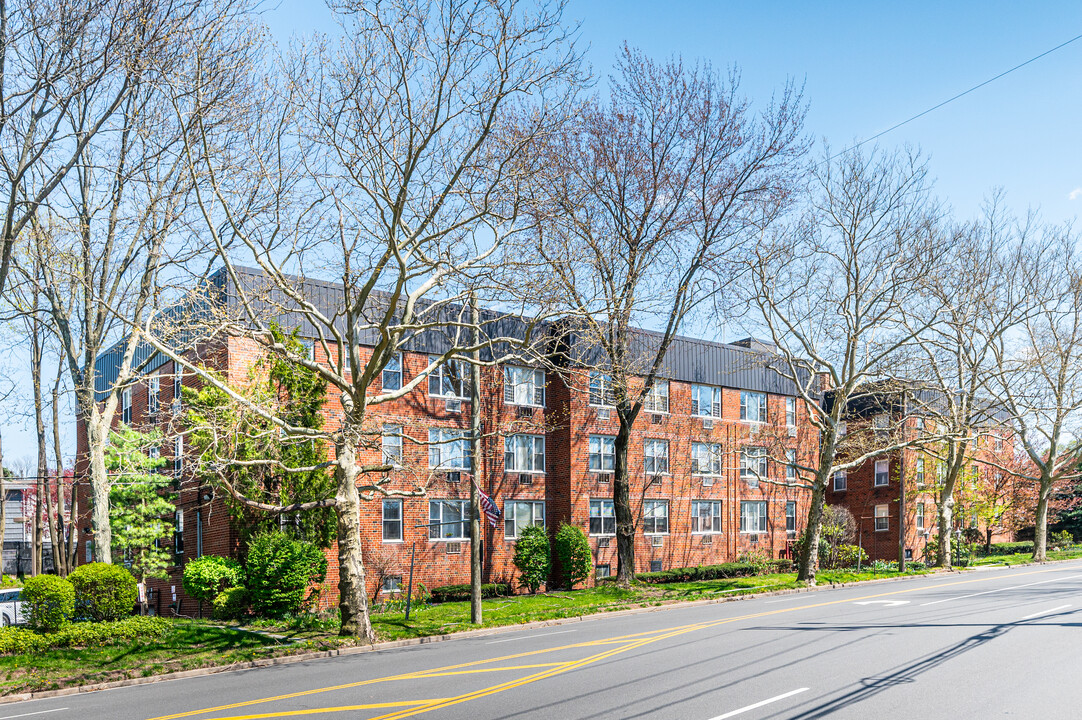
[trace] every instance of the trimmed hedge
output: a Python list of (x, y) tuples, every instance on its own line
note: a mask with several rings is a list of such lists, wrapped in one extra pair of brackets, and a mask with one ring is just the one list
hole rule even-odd
[[(463, 601), (469, 601), (471, 597), (471, 584), (458, 584), (438, 587), (431, 589), (432, 602), (437, 603)], [(507, 583), (488, 583), (481, 586), (481, 592), (482, 598), (493, 598), (512, 594), (512, 586)]]
[(1024, 541), (1022, 542), (1017, 542), (997, 543), (992, 545), (990, 551), (986, 554), (991, 556), (1006, 555), (1011, 555), (1021, 553), (1032, 553), (1034, 549), (1034, 541)]
[(548, 576), (551, 564), (551, 550), (548, 536), (544, 528), (536, 525), (524, 528), (515, 544), (513, 563), (519, 572), (519, 585), (528, 589), (530, 593), (536, 593), (541, 585), (545, 582)]
[(131, 615), (134, 607), (138, 600), (138, 593), (136, 580), (129, 571), (118, 565), (96, 562), (77, 567), (67, 578), (75, 588), (76, 603), (80, 617), (84, 614), (97, 621), (117, 620)]
[(725, 563), (714, 565), (669, 569), (665, 571), (635, 574), (635, 579), (641, 582), (651, 584), (660, 584), (734, 578), (752, 576), (762, 573), (773, 573), (790, 572), (792, 568), (792, 561), (785, 559), (767, 561), (765, 564), (743, 562)]
[(573, 589), (576, 584), (584, 582), (593, 572), (593, 556), (588, 539), (584, 531), (580, 527), (566, 523), (562, 523), (555, 537), (555, 545), (557, 556), (560, 562), (561, 578), (567, 589)]
[(323, 583), (327, 569), (327, 561), (322, 550), (311, 543), (295, 540), (279, 532), (256, 536), (249, 545), (245, 570), (247, 588), (250, 606), (254, 614), (265, 617), (279, 617), (300, 611), (304, 605), (311, 584)]
[(213, 602), (212, 616), (216, 619), (225, 620), (235, 620), (240, 619), (247, 615), (250, 602), (249, 594), (246, 588), (242, 586), (235, 586), (224, 590), (216, 596)]
[(21, 595), (24, 609), (30, 626), (36, 630), (44, 632), (55, 632), (68, 624), (74, 612), (76, 593), (72, 583), (55, 575), (40, 575), (26, 579)]
[(100, 647), (138, 641), (143, 642), (161, 639), (172, 629), (171, 620), (158, 617), (143, 617), (135, 616), (115, 622), (82, 622), (71, 624), (59, 631), (41, 634), (27, 628), (19, 627), (0, 628), (0, 654), (31, 654), (40, 653), (51, 648), (77, 648)]

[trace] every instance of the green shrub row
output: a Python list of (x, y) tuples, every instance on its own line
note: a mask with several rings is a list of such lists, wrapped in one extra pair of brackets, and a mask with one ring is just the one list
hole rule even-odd
[(144, 617), (134, 616), (122, 620), (111, 622), (81, 622), (70, 624), (57, 632), (39, 633), (25, 627), (10, 627), (0, 628), (0, 654), (29, 654), (40, 653), (51, 648), (76, 648), (101, 647), (132, 642), (147, 642), (160, 639), (170, 631), (172, 624), (168, 619), (157, 617)]
[[(469, 584), (458, 584), (438, 587), (431, 589), (432, 601), (436, 603), (466, 601), (471, 599), (471, 588)], [(510, 595), (513, 587), (508, 583), (488, 583), (481, 586), (482, 598), (491, 598)]]
[(66, 579), (53, 575), (41, 575), (27, 579), (21, 596), (24, 610), (31, 628), (40, 632), (55, 632), (61, 630), (75, 617), (86, 618), (101, 622), (120, 619), (130, 615), (137, 600), (137, 586), (134, 577), (123, 567), (102, 563), (91, 563), (77, 567)]
[(1034, 545), (1033, 541), (1024, 541), (1022, 542), (1013, 542), (997, 543), (992, 545), (987, 555), (1010, 555), (1022, 553), (1032, 553), (1034, 549)]
[(773, 573), (788, 572), (792, 570), (792, 561), (786, 559), (769, 560), (765, 564), (744, 562), (725, 563), (714, 565), (669, 569), (665, 571), (635, 574), (635, 579), (648, 584), (660, 584), (734, 578), (750, 576), (761, 573)]

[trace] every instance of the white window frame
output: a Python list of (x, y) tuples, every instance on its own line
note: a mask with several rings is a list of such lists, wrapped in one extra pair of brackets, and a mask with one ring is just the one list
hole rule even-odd
[(785, 418), (787, 427), (795, 427), (796, 425), (797, 405), (795, 397), (785, 397)]
[(184, 555), (184, 514), (182, 509), (176, 509), (175, 514), (174, 539), (174, 554), (179, 555)]
[(148, 376), (147, 403), (147, 412), (148, 416), (155, 417), (160, 413), (160, 375), (156, 372)]
[[(697, 384), (692, 385), (692, 415), (697, 417), (716, 418), (722, 418), (722, 388), (716, 386)], [(706, 413), (703, 412), (703, 394), (709, 395), (709, 406)]]
[(840, 492), (847, 491), (847, 471), (843, 469), (844, 470), (838, 470), (833, 473), (833, 492)]
[(382, 460), (385, 465), (390, 465), (396, 468), (403, 468), (403, 426), (395, 424), (384, 424), (382, 428), (381, 442), (382, 456)]
[[(757, 487), (760, 480), (768, 478), (768, 454), (765, 447), (755, 446), (746, 446), (741, 448), (740, 461), (740, 479), (746, 481), (750, 487)], [(753, 470), (751, 462), (754, 458), (758, 467)], [(754, 455), (749, 451), (755, 451)]]
[(847, 421), (838, 421), (836, 428), (836, 436), (839, 438), (847, 436)]
[(127, 387), (122, 389), (121, 398), (121, 407), (122, 413), (121, 422), (127, 425), (131, 425), (133, 417), (132, 404), (132, 387)]
[[(742, 500), (740, 504), (740, 534), (759, 534), (768, 532), (767, 500)], [(750, 520), (755, 520), (755, 529), (750, 528)], [(756, 509), (754, 516), (749, 512), (752, 508)]]
[[(614, 506), (613, 500), (601, 498), (589, 499), (588, 535), (598, 537), (610, 537), (615, 535), (616, 524)], [(600, 528), (600, 532), (594, 532), (594, 521), (596, 517)], [(606, 533), (606, 525), (611, 525), (611, 531)]]
[(668, 414), (670, 405), (669, 397), (669, 381), (666, 379), (655, 379), (654, 383), (644, 397), (643, 404), (643, 410), (650, 413), (659, 414)]
[(786, 449), (786, 480), (798, 480), (797, 456), (797, 451), (794, 449)]
[(888, 460), (875, 460), (873, 486), (876, 487), (885, 487), (889, 485), (890, 464)]
[(885, 504), (882, 504), (874, 506), (874, 530), (877, 532), (889, 531), (889, 505)]
[(724, 452), (723, 445), (719, 443), (693, 442), (691, 449), (691, 475), (698, 476), (718, 477), (723, 475), (724, 469)]
[(926, 521), (926, 514), (925, 503), (921, 502), (916, 504), (916, 527), (918, 531), (922, 531), (926, 529), (925, 525)]
[(916, 458), (915, 471), (915, 476), (918, 487), (922, 487), (925, 483), (925, 459), (921, 457)]
[(394, 595), (402, 592), (402, 575), (388, 575), (383, 577), (383, 582), (380, 590), (381, 594)]
[[(718, 534), (722, 532), (722, 509), (720, 500), (693, 500), (691, 512), (691, 534), (696, 535), (707, 535)], [(709, 527), (703, 528), (704, 520)], [(704, 515), (703, 509), (709, 511)]]
[(183, 460), (184, 448), (183, 435), (178, 435), (174, 437), (173, 460), (173, 466), (174, 476), (179, 477), (183, 470)]
[[(381, 537), (384, 544), (404, 543), (404, 526), (403, 503), (401, 499), (397, 499), (385, 498), (382, 503), (381, 514)], [(387, 530), (389, 526), (393, 527), (397, 524), (398, 538), (389, 538)], [(397, 508), (397, 518), (392, 517), (390, 519), (387, 512), (389, 506)]]
[[(505, 467), (505, 472), (541, 474), (545, 472), (545, 435), (516, 434), (506, 436), (504, 457)], [(523, 450), (525, 451), (525, 467), (519, 467), (519, 461), (523, 459), (521, 455)]]
[[(471, 538), (469, 528), (471, 523), (470, 512), (471, 506), (469, 500), (446, 498), (442, 499), (430, 499), (429, 504), (429, 540), (456, 542), (467, 541)], [(445, 510), (456, 506), (459, 510), (459, 520), (445, 520)], [(458, 526), (458, 534), (447, 534), (454, 532), (454, 525)]]
[(592, 370), (589, 375), (588, 402), (591, 407), (610, 408), (615, 407), (615, 400), (612, 383), (612, 379), (610, 375)]
[[(403, 360), (401, 352), (397, 352), (392, 355), (383, 369), (381, 373), (381, 388), (385, 391), (396, 391), (402, 388), (404, 376), (403, 373)], [(397, 386), (395, 383), (395, 378), (397, 378)]]
[[(745, 422), (754, 423), (763, 423), (767, 422), (767, 412), (768, 404), (767, 393), (747, 390), (741, 390), (740, 415), (740, 420)], [(754, 398), (759, 401), (756, 408), (755, 417), (751, 417), (751, 413), (752, 403), (749, 401)]]
[[(615, 437), (603, 435), (590, 435), (588, 442), (588, 471), (598, 473), (614, 473), (615, 461)], [(594, 458), (596, 458), (598, 467), (594, 467)], [(594, 451), (596, 441), (597, 452)], [(609, 462), (606, 468), (606, 458)]]
[(504, 366), (504, 405), (535, 407), (545, 407), (545, 375), (543, 370), (539, 369), (517, 366)]
[(472, 470), (472, 444), (469, 435), (469, 431), (455, 428), (430, 428), (428, 452), (429, 458), (429, 468), (437, 470), (468, 471)]
[[(469, 363), (459, 358), (452, 358), (440, 363), (440, 356), (429, 356), (429, 364), (439, 363), (428, 376), (428, 393), (430, 397), (437, 397), (446, 399), (469, 400), (470, 390), (470, 372)], [(456, 390), (454, 386), (457, 380), (459, 386)], [(455, 372), (450, 371), (454, 368)]]
[[(669, 459), (669, 441), (664, 439), (652, 438), (646, 438), (644, 441), (644, 471), (646, 476), (651, 477), (661, 475), (668, 475), (670, 466)], [(662, 454), (657, 453), (659, 448), (664, 450)]]
[[(787, 534), (794, 535), (796, 534), (796, 519), (797, 503), (793, 500), (787, 500), (785, 509), (786, 529)], [(789, 527), (791, 523), (792, 528)]]
[[(643, 526), (645, 535), (650, 536), (669, 535), (669, 501), (662, 499), (645, 499), (643, 502)], [(658, 528), (663, 522), (663, 529)]]
[[(545, 501), (514, 500), (504, 502), (504, 538), (513, 540), (518, 538), (521, 531), (527, 527), (534, 526), (545, 528)], [(519, 522), (518, 512), (521, 508), (530, 515), (530, 520), (525, 524)]]

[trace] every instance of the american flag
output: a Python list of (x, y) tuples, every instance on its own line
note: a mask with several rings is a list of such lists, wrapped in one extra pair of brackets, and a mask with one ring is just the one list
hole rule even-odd
[(497, 527), (501, 514), (499, 509), (490, 496), (486, 494), (478, 487), (479, 501), (481, 509), (484, 514), (493, 528)]

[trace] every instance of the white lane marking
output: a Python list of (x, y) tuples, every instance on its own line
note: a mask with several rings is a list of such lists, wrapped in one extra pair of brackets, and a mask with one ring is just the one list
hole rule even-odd
[(962, 599), (998, 592), (1016, 589), (1054, 582), (1058, 582), (1071, 579), (1082, 577), (1082, 575), (1073, 575), (1071, 576), (1061, 577), (1030, 583), (1003, 588), (996, 589), (960, 596), (948, 598), (921, 604), (922, 607), (941, 603), (953, 600)]
[(724, 720), (746, 712), (775, 702), (809, 690), (809, 688), (799, 688), (783, 694), (737, 709), (710, 719), (711, 720)]
[(70, 709), (65, 707), (63, 708), (58, 708), (54, 709), (21, 714), (17, 715), (5, 716), (0, 720), (12, 720), (15, 718), (20, 718), (62, 711)]
[(1048, 610), (1044, 610), (1025, 616), (1020, 619), (1024, 620), (1031, 619), (1043, 615), (1049, 614), (1066, 608), (1071, 607), (1071, 604), (1066, 604)]
[(764, 604), (772, 604), (786, 602), (790, 602), (796, 600), (805, 599), (800, 596), (796, 596), (798, 597), (793, 597), (780, 599), (776, 600), (764, 601)]
[(889, 607), (894, 607), (902, 605), (909, 604), (910, 601), (906, 600), (872, 600), (870, 601), (855, 601), (854, 604), (861, 605), (874, 605), (878, 604), (885, 605)]
[[(552, 635), (571, 633), (576, 632), (576, 630), (567, 630), (522, 637), (518, 637), (488, 642), (487, 644), (494, 644), (515, 641), (535, 638), (544, 637)], [(0, 720), (4, 720), (1, 717)]]

